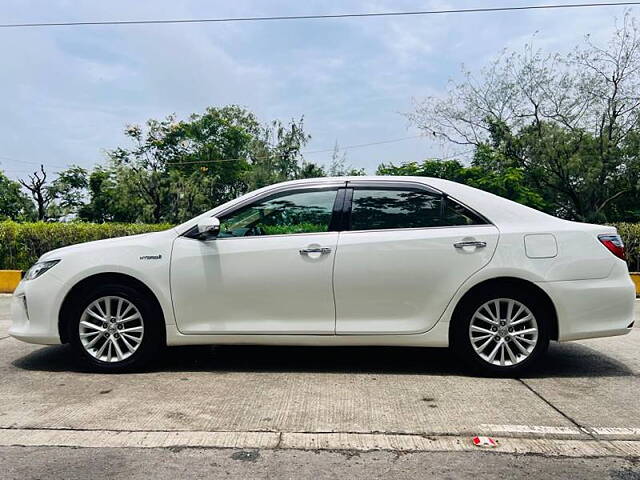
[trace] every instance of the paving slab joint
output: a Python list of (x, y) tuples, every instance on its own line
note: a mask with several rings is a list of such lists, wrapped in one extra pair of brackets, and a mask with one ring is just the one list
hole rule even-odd
[(598, 436), (589, 428), (581, 424), (563, 411), (522, 379), (518, 378), (517, 380), (530, 391), (541, 400), (545, 403), (551, 408), (563, 417), (570, 422), (577, 428), (593, 439), (595, 440), (599, 440)]

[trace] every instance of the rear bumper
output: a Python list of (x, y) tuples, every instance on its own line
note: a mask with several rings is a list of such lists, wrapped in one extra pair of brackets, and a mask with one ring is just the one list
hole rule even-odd
[(621, 335), (628, 334), (631, 330), (630, 326), (634, 320), (635, 296), (635, 287), (624, 264), (620, 262), (607, 278), (597, 279), (553, 282), (540, 282), (536, 284), (547, 293), (555, 305), (558, 318), (559, 341), (567, 341), (591, 338)]

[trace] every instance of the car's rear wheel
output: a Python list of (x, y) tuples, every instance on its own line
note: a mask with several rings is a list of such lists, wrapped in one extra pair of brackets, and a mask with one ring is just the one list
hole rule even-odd
[(511, 286), (478, 292), (466, 300), (456, 314), (453, 327), (453, 348), (473, 369), (485, 375), (500, 376), (517, 376), (533, 365), (548, 348), (549, 340), (549, 313), (536, 294)]
[(106, 372), (118, 372), (142, 368), (162, 346), (161, 323), (156, 306), (145, 293), (126, 285), (105, 285), (93, 289), (75, 302), (68, 324), (68, 338), (83, 360), (94, 370)]

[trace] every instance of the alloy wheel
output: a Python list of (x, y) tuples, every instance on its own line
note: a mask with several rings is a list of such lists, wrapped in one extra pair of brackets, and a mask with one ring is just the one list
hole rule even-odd
[(86, 307), (82, 314), (79, 324), (79, 334), (82, 346), (91, 356), (101, 361), (111, 363), (123, 361), (133, 355), (142, 343), (144, 332), (144, 322), (139, 310), (131, 301), (119, 296), (104, 296), (95, 300)]
[(469, 336), (471, 344), (477, 355), (490, 364), (497, 366), (511, 366), (519, 364), (530, 356), (538, 343), (539, 330), (536, 318), (528, 307), (517, 300), (506, 298), (491, 299), (479, 307), (472, 316), (469, 326)]

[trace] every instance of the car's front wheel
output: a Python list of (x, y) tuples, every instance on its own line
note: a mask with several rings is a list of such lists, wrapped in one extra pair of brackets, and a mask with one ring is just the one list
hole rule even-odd
[(124, 285), (104, 285), (90, 291), (75, 303), (68, 326), (68, 336), (74, 348), (91, 369), (106, 372), (118, 372), (141, 368), (152, 358), (162, 345), (162, 339), (157, 310), (148, 295), (134, 288)]
[(517, 376), (534, 364), (547, 349), (549, 342), (549, 312), (538, 296), (530, 292), (511, 286), (504, 286), (499, 289), (479, 292), (466, 300), (455, 316), (453, 328), (453, 348), (471, 367), (483, 374), (495, 376)]

